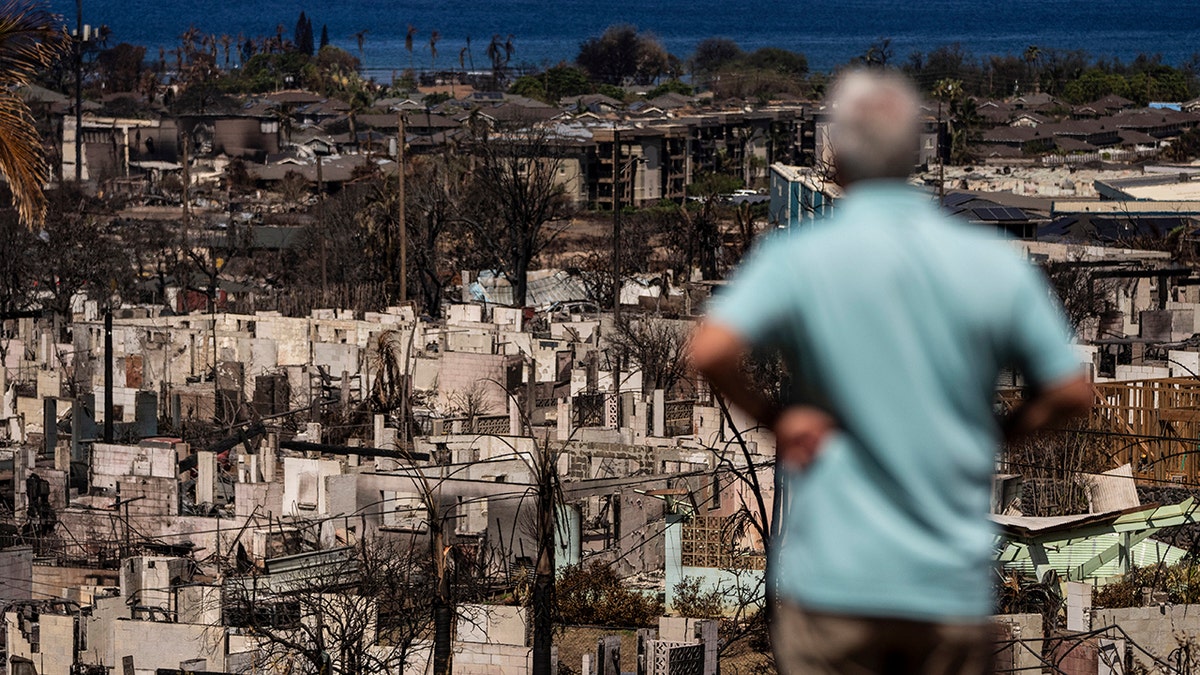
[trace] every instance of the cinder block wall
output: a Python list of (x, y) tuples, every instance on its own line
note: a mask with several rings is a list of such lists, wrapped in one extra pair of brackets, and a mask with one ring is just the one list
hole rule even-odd
[[(1128, 637), (1142, 649), (1131, 646), (1130, 650), (1137, 661), (1152, 672), (1157, 672), (1157, 668), (1142, 650), (1147, 651), (1161, 659), (1165, 659), (1183, 644), (1200, 639), (1200, 605), (1185, 605), (1161, 606), (1155, 605), (1146, 607), (1094, 610), (1092, 624), (1094, 631), (1112, 625), (1119, 626)], [(1113, 637), (1121, 637), (1120, 633), (1113, 631)]]

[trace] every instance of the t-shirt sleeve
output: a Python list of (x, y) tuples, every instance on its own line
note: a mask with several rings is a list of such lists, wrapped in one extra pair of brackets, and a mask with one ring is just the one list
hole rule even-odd
[(1059, 301), (1054, 297), (1043, 276), (1027, 263), (1021, 263), (1017, 292), (1012, 312), (1010, 343), (1012, 362), (1033, 386), (1046, 386), (1082, 373), (1082, 364), (1071, 346), (1072, 334)]
[(709, 310), (709, 319), (731, 329), (752, 346), (761, 347), (776, 343), (787, 308), (786, 296), (788, 292), (786, 262), (782, 253), (782, 241), (772, 238), (760, 242), (735, 273), (729, 283), (718, 292)]

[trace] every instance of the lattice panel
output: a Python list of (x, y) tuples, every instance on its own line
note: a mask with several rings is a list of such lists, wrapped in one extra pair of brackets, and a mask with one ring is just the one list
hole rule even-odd
[(665, 435), (670, 436), (689, 435), (693, 433), (693, 409), (695, 404), (694, 400), (667, 401), (664, 406), (664, 415)]
[(649, 640), (647, 650), (650, 656), (648, 665), (649, 671), (647, 675), (670, 675), (671, 652), (675, 648), (693, 646), (689, 643), (660, 640)]
[(760, 570), (765, 569), (765, 555), (737, 552), (735, 543), (726, 539), (725, 519), (718, 516), (694, 516), (690, 521), (686, 521), (682, 526), (681, 539), (681, 562), (683, 566), (723, 569), (747, 569)]
[(598, 427), (604, 424), (604, 405), (605, 394), (578, 394), (574, 399), (575, 427)]
[(667, 675), (702, 675), (704, 668), (704, 644), (693, 644), (689, 645), (672, 647), (669, 652), (669, 657)]
[(511, 431), (510, 428), (510, 417), (506, 415), (504, 416), (498, 416), (478, 417), (475, 421), (475, 433), (489, 435), (509, 435)]
[(620, 402), (618, 396), (610, 394), (605, 397), (605, 417), (606, 427), (611, 428), (619, 428), (619, 422)]

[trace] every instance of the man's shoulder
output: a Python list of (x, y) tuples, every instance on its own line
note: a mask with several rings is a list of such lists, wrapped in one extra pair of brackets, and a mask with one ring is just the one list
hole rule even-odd
[(951, 255), (962, 256), (968, 260), (987, 263), (987, 271), (1008, 271), (1015, 274), (1021, 274), (1030, 268), (1029, 262), (1020, 252), (1009, 235), (991, 227), (969, 223), (953, 215), (938, 211), (931, 219), (935, 224), (934, 235), (930, 238), (933, 245), (945, 248), (947, 253)]

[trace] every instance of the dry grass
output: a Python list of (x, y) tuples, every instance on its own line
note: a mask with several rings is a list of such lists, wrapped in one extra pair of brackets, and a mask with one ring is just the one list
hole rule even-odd
[[(608, 635), (619, 635), (621, 639), (620, 667), (622, 672), (637, 672), (637, 643), (636, 630), (586, 626), (564, 626), (556, 633), (554, 643), (558, 648), (559, 668), (568, 667), (575, 673), (582, 673), (582, 658), (585, 653), (596, 654), (598, 640)], [(755, 649), (749, 639), (744, 638), (728, 646), (720, 656), (720, 672), (726, 675), (772, 675), (776, 672), (771, 656)]]
[(621, 636), (620, 668), (622, 672), (637, 672), (637, 639), (635, 629), (622, 629), (606, 627), (580, 626), (561, 627), (561, 631), (555, 635), (554, 643), (558, 648), (558, 660), (561, 672), (563, 666), (569, 667), (573, 673), (582, 673), (582, 658), (585, 653), (596, 654), (598, 640), (606, 636), (617, 635)]

